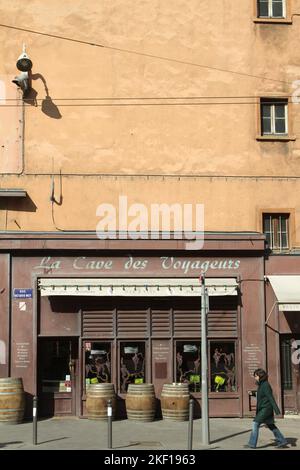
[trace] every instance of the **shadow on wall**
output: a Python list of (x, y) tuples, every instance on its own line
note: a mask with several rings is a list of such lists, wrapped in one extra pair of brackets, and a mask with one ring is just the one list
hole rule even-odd
[(300, 331), (300, 317), (299, 312), (297, 316), (293, 310), (292, 312), (288, 311), (287, 311), (283, 313), (283, 314), (289, 326), (290, 330), (291, 332), (292, 330), (294, 337), (295, 335), (298, 336), (290, 340), (292, 342), (298, 339), (299, 341), (300, 339), (300, 335), (299, 337)]
[(23, 212), (36, 212), (37, 208), (37, 207), (28, 194), (25, 198), (14, 198), (0, 197), (0, 210), (5, 210)]
[[(44, 85), (46, 95), (41, 104), (41, 109), (43, 113), (50, 117), (54, 119), (61, 119), (62, 116), (57, 106), (53, 101), (49, 94), (49, 90), (45, 79), (42, 74), (36, 73), (38, 74), (31, 74), (31, 80), (36, 80), (41, 79)], [(38, 95), (37, 91), (33, 88), (31, 88), (27, 95), (24, 99), (24, 102), (33, 106), (38, 106), (37, 99), (37, 95)]]

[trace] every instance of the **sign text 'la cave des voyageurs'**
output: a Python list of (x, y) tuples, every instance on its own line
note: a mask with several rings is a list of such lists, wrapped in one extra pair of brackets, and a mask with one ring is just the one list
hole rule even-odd
[(145, 258), (141, 257), (133, 258), (132, 256), (122, 257), (110, 257), (93, 258), (82, 256), (71, 258), (54, 258), (49, 256), (41, 259), (39, 263), (34, 266), (34, 270), (54, 270), (59, 271), (67, 268), (71, 268), (78, 272), (92, 271), (99, 272), (119, 271), (130, 272), (142, 272), (152, 271), (156, 268), (166, 272), (176, 272), (184, 274), (196, 274), (210, 270), (218, 271), (222, 270), (235, 271), (239, 269), (241, 262), (239, 259), (235, 259), (213, 258), (208, 260), (199, 258), (184, 258), (169, 256), (162, 256), (158, 258)]

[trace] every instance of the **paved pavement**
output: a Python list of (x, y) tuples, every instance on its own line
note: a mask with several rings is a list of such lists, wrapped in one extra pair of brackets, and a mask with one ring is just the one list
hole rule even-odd
[[(32, 423), (28, 422), (16, 425), (0, 424), (0, 450), (25, 450), (29, 449), (70, 450), (107, 449), (107, 422), (73, 418), (54, 418), (38, 421), (38, 445), (34, 446), (32, 442)], [(188, 422), (174, 422), (162, 420), (146, 423), (125, 420), (113, 421), (113, 432), (112, 449), (117, 450), (125, 450), (129, 451), (140, 450), (186, 450), (188, 437)], [(193, 450), (202, 449), (221, 450), (241, 450), (248, 439), (252, 423), (252, 419), (226, 418), (212, 418), (210, 422), (211, 445), (207, 446), (201, 446), (201, 419), (194, 420)], [(291, 450), (300, 450), (300, 416), (298, 417), (290, 417), (278, 420), (277, 425), (289, 441)], [(273, 434), (266, 428), (261, 428), (258, 445), (258, 449), (265, 450), (274, 450), (274, 443)]]

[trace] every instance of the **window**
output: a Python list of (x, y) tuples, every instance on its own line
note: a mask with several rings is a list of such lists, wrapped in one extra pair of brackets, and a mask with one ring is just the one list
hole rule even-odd
[(39, 357), (40, 377), (42, 385), (42, 392), (46, 393), (63, 392), (71, 392), (71, 381), (70, 362), (72, 358), (72, 345), (71, 341), (62, 339), (57, 340), (47, 339), (41, 343), (40, 348)]
[(140, 384), (145, 383), (145, 344), (144, 340), (139, 342), (120, 342), (120, 393), (126, 393), (128, 388), (128, 384)]
[(176, 382), (184, 383), (188, 383), (190, 391), (195, 392), (201, 392), (201, 372), (200, 349), (200, 342), (195, 341), (191, 340), (192, 341), (176, 341)]
[(231, 342), (210, 342), (210, 370), (211, 384), (210, 390), (213, 392), (232, 392), (236, 391), (236, 376), (235, 353), (235, 342)]
[(267, 99), (263, 98), (261, 101), (261, 134), (264, 136), (272, 135), (277, 136), (284, 136), (288, 134), (288, 101), (283, 99), (279, 100), (273, 99)]
[(263, 230), (265, 234), (270, 248), (278, 250), (287, 249), (289, 248), (289, 214), (263, 214)]
[(110, 343), (94, 342), (85, 342), (85, 374), (86, 384), (101, 383), (111, 383), (111, 363), (110, 359), (111, 353), (111, 347)]
[(292, 353), (291, 342), (289, 338), (282, 338), (281, 341), (281, 370), (282, 386), (284, 390), (293, 390), (293, 384), (292, 363), (291, 359), (292, 357)]
[(258, 0), (258, 17), (261, 18), (285, 18), (286, 16), (286, 0)]
[[(209, 365), (208, 363), (210, 383), (209, 388), (211, 392), (234, 392), (237, 390), (236, 381), (235, 346), (235, 341), (226, 341), (209, 341)], [(201, 341), (186, 340), (186, 341), (176, 341), (176, 382), (187, 383), (191, 392), (201, 392)]]

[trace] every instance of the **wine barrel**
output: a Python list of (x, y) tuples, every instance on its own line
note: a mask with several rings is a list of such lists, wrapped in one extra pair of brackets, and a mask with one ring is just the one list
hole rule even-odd
[(128, 419), (132, 420), (148, 422), (153, 421), (155, 417), (156, 405), (156, 401), (154, 388), (154, 384), (129, 384), (126, 399), (126, 410)]
[(13, 378), (10, 377), (6, 378), (0, 378), (0, 423), (7, 424), (17, 424), (22, 422), (24, 416), (25, 406), (25, 395), (24, 391), (22, 378)]
[(87, 393), (86, 402), (86, 407), (87, 415), (88, 419), (105, 420), (107, 419), (107, 404), (108, 400), (111, 400), (112, 406), (112, 417), (115, 418), (116, 404), (116, 398), (114, 389), (114, 385), (109, 383), (99, 383), (87, 385), (86, 395)]
[(188, 420), (189, 414), (189, 400), (190, 396), (189, 391), (188, 384), (176, 383), (171, 384), (164, 384), (163, 387), (161, 397), (161, 406), (163, 418), (164, 419), (176, 421), (183, 421)]

